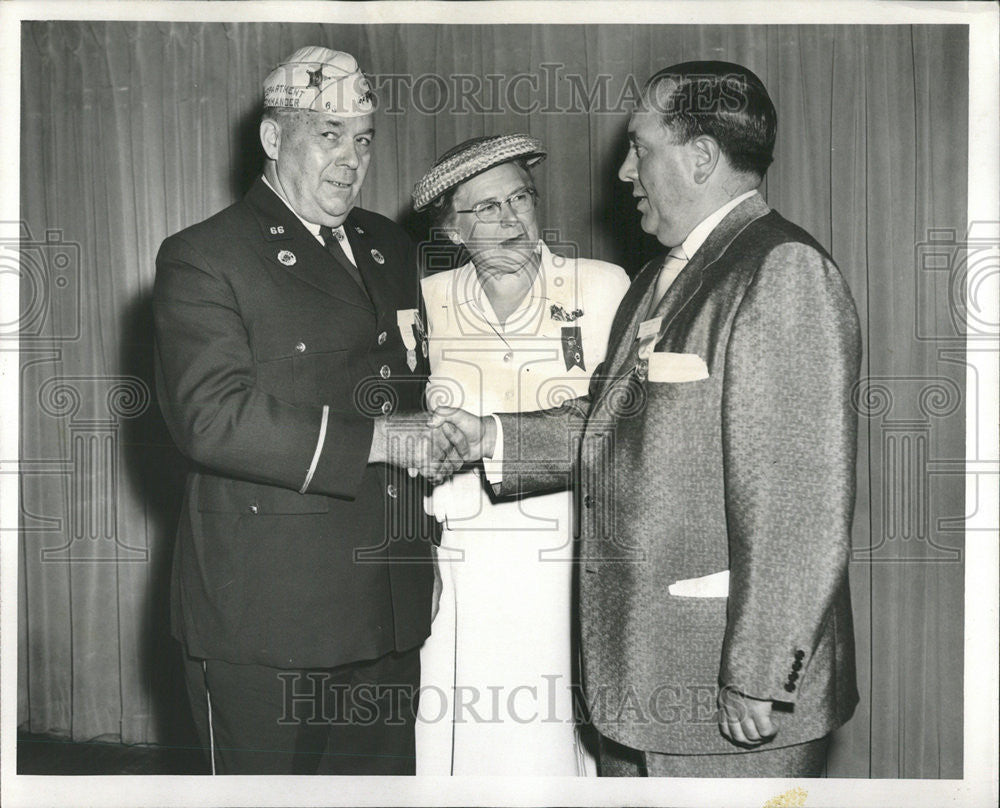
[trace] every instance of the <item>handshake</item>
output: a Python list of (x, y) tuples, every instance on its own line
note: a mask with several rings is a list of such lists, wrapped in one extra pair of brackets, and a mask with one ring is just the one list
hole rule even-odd
[(439, 406), (431, 413), (401, 413), (376, 420), (369, 462), (374, 463), (382, 462), (408, 469), (411, 476), (422, 475), (431, 482), (438, 483), (445, 481), (465, 464), (493, 454), (496, 440), (495, 420), (491, 416), (479, 417), (460, 409)]

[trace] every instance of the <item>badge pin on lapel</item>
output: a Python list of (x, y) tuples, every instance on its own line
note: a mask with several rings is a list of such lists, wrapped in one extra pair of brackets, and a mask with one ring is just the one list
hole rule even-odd
[(295, 264), (297, 260), (296, 256), (290, 250), (282, 250), (278, 252), (277, 257), (280, 263), (286, 266), (291, 266)]
[(378, 250), (373, 248), (371, 251), (371, 255), (374, 260), (380, 265), (385, 263), (385, 258)]

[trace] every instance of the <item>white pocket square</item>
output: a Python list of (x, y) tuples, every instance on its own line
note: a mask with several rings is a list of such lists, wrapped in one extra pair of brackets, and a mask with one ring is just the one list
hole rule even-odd
[(697, 578), (680, 580), (668, 586), (668, 593), (675, 596), (710, 598), (727, 598), (729, 591), (729, 569)]
[(652, 382), (691, 382), (709, 378), (708, 369), (703, 359), (698, 354), (662, 352), (654, 352), (649, 356), (648, 379)]

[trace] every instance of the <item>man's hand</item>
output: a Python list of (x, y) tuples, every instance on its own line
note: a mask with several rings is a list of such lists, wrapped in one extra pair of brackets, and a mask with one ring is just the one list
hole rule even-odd
[(758, 746), (770, 740), (777, 734), (779, 727), (776, 719), (772, 714), (772, 701), (756, 699), (745, 695), (730, 687), (724, 687), (720, 692), (718, 700), (719, 706), (719, 725), (722, 735), (734, 744), (753, 747)]
[[(443, 429), (454, 429), (448, 433), (452, 440), (460, 443), (464, 441), (463, 457), (469, 462), (493, 455), (496, 441), (496, 425), (492, 416), (478, 417), (462, 409), (447, 407), (439, 407), (434, 410), (430, 423)], [(460, 433), (460, 439), (456, 433)]]
[(448, 478), (463, 465), (469, 449), (463, 433), (450, 424), (432, 423), (430, 417), (423, 413), (401, 413), (376, 420), (369, 463), (382, 462), (408, 469), (412, 477), (418, 473), (438, 484)]

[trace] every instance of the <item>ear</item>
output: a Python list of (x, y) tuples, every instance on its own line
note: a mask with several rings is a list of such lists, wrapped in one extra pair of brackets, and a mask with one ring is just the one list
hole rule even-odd
[(718, 142), (712, 137), (708, 135), (700, 135), (695, 137), (688, 143), (692, 172), (692, 178), (695, 184), (701, 185), (708, 181), (718, 166), (722, 154)]
[(259, 129), (260, 140), (263, 148), (268, 159), (273, 161), (277, 160), (280, 149), (281, 139), (281, 129), (279, 124), (274, 120), (270, 118), (266, 118), (261, 121)]

